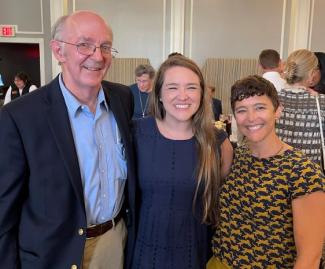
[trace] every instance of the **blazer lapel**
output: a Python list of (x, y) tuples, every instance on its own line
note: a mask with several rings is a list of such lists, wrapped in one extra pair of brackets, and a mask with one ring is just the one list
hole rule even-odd
[(49, 105), (48, 110), (48, 122), (54, 138), (65, 166), (70, 178), (70, 180), (78, 198), (83, 206), (84, 205), (83, 190), (78, 160), (71, 128), (67, 110), (62, 93), (61, 94), (58, 78), (50, 84), (47, 92)]
[(104, 91), (107, 102), (114, 115), (115, 118), (122, 138), (124, 142), (124, 146), (128, 146), (127, 145), (125, 145), (127, 140), (128, 142), (128, 135), (129, 135), (128, 131), (127, 120), (122, 110), (123, 106), (120, 100), (120, 96), (113, 94), (116, 92), (112, 91), (109, 91), (109, 89), (105, 89)]

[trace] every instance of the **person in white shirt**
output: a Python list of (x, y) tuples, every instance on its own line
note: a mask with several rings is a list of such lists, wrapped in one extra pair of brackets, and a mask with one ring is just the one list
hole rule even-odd
[(259, 56), (259, 64), (263, 71), (263, 77), (273, 83), (278, 93), (280, 92), (282, 88), (284, 88), (286, 84), (285, 80), (281, 77), (283, 66), (279, 53), (275, 50), (271, 49), (266, 49), (262, 51), (261, 52)]
[(37, 87), (31, 83), (31, 82), (27, 74), (23, 72), (20, 72), (15, 75), (14, 82), (14, 84), (8, 88), (8, 89), (5, 96), (4, 104), (6, 104), (17, 98), (30, 92), (37, 89)]

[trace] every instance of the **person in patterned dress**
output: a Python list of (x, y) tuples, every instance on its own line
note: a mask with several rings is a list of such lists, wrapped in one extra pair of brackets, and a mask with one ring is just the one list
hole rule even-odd
[[(322, 139), (321, 135), (325, 129), (325, 95), (319, 94), (314, 90), (310, 88), (317, 83), (316, 77), (319, 72), (318, 60), (314, 53), (305, 49), (301, 49), (295, 51), (290, 54), (286, 62), (285, 71), (285, 78), (287, 82), (286, 87), (281, 90), (279, 94), (279, 99), (282, 106), (282, 114), (276, 124), (276, 132), (283, 142), (287, 143), (293, 147), (301, 150), (308, 158), (322, 166)], [(319, 112), (317, 107), (319, 103)], [(319, 125), (322, 121), (322, 126)], [(322, 127), (322, 133), (320, 127)]]
[(314, 269), (319, 267), (323, 241), (325, 236), (325, 179), (319, 166), (310, 160), (300, 151), (281, 141), (275, 131), (275, 120), (280, 117), (281, 111), (276, 90), (270, 82), (259, 76), (250, 76), (236, 82), (231, 89), (231, 105), (239, 129), (245, 137), (245, 143), (236, 149), (232, 168), (222, 187), (220, 197), (220, 222), (213, 238), (213, 250), (214, 256), (207, 265), (207, 269), (226, 268), (240, 269), (251, 268), (275, 268)]

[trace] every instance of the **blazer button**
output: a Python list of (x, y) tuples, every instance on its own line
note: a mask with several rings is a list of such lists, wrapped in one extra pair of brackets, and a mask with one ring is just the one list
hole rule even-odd
[(78, 268), (77, 265), (73, 265), (72, 264), (71, 269), (77, 269)]
[(84, 231), (81, 227), (78, 231), (79, 236), (80, 235), (83, 235), (84, 233)]

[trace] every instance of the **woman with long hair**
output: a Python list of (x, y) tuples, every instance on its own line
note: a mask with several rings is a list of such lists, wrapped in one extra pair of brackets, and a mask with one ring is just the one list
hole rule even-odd
[(136, 245), (133, 255), (132, 269), (137, 269), (156, 268), (154, 269), (204, 268), (211, 254), (209, 247), (211, 242), (211, 233), (210, 229), (217, 221), (218, 211), (216, 207), (221, 180), (229, 171), (232, 160), (232, 148), (226, 134), (214, 128), (210, 95), (206, 88), (202, 74), (198, 66), (191, 60), (181, 55), (177, 55), (167, 59), (160, 67), (156, 76), (150, 104), (151, 116), (134, 122), (134, 135), (138, 165), (138, 176), (140, 192), (140, 212)]

